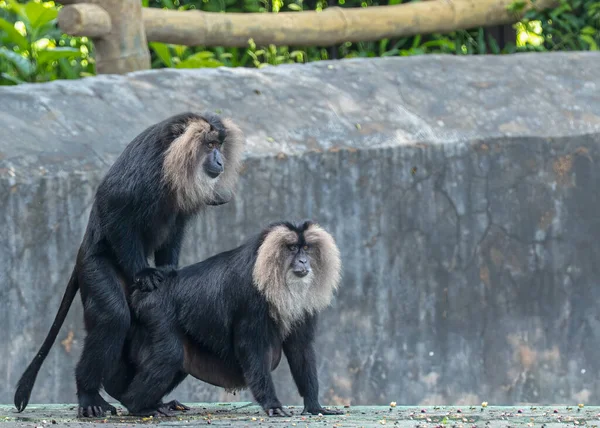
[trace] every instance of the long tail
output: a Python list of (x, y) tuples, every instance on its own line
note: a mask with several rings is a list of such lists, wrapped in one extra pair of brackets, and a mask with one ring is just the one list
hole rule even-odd
[(31, 362), (19, 380), (14, 397), (14, 403), (18, 411), (21, 412), (26, 408), (38, 373), (56, 338), (67, 315), (70, 307), (79, 288), (77, 277), (76, 267), (73, 271), (54, 321), (49, 332), (36, 356)]

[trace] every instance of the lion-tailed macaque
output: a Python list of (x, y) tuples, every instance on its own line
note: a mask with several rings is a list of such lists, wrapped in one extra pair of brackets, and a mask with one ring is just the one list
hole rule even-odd
[[(53, 324), (39, 351), (18, 382), (14, 402), (19, 412), (26, 408), (39, 370), (55, 340), (78, 290), (83, 301), (86, 334), (82, 353), (76, 369), (78, 416), (93, 417), (103, 416), (108, 411), (115, 415), (117, 410), (100, 396), (100, 389), (118, 365), (131, 322), (128, 302), (135, 273), (145, 269), (147, 277), (142, 286), (154, 290), (178, 265), (181, 246), (187, 224), (204, 206), (225, 204), (230, 200), (239, 174), (244, 138), (240, 129), (230, 120), (211, 114), (182, 113), (149, 127), (131, 141), (109, 170), (97, 189), (87, 228), (78, 252), (74, 268)], [(153, 256), (155, 267), (150, 267), (148, 259)]]
[[(171, 391), (189, 374), (205, 382), (234, 391), (248, 387), (256, 400), (269, 416), (286, 414), (276, 394), (270, 371), (278, 366), (283, 352), (286, 356), (298, 390), (304, 401), (304, 412), (312, 414), (342, 414), (336, 410), (326, 410), (318, 402), (318, 382), (314, 342), (318, 313), (329, 305), (340, 281), (341, 273), (340, 253), (332, 236), (317, 224), (309, 221), (296, 225), (287, 222), (275, 223), (239, 247), (216, 255), (201, 262), (184, 267), (165, 280), (165, 284), (151, 293), (136, 289), (132, 295), (133, 322), (129, 352), (136, 370), (130, 385), (120, 400), (132, 415), (171, 415), (170, 409), (162, 403), (162, 398)], [(138, 284), (143, 284), (148, 278), (149, 270), (138, 273)]]

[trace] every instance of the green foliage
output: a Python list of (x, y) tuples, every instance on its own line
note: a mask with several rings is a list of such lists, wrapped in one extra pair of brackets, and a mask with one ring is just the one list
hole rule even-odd
[(31, 0), (25, 3), (20, 3), (15, 0), (0, 1), (0, 71), (0, 84), (15, 84), (29, 82), (40, 82), (58, 79), (72, 79), (93, 74), (93, 59), (89, 56), (90, 44), (85, 38), (72, 38), (61, 34), (56, 25), (58, 10), (54, 2), (43, 2)]
[(600, 43), (600, 0), (561, 0), (560, 5), (556, 8), (541, 14), (528, 12), (523, 19), (517, 26), (520, 31), (520, 35), (526, 34), (531, 38), (540, 40), (540, 44), (528, 42), (523, 43), (524, 48), (553, 51), (564, 50), (597, 50)]
[(213, 68), (226, 65), (224, 63), (216, 59), (214, 53), (209, 51), (203, 51), (195, 52), (186, 46), (178, 45), (171, 45), (155, 42), (150, 42), (149, 46), (153, 55), (152, 68), (164, 67), (187, 68)]
[[(427, 54), (477, 55), (486, 54), (502, 54), (531, 51), (581, 50), (597, 50), (600, 43), (600, 0), (561, 0), (558, 8), (542, 12), (529, 11), (514, 27), (517, 35), (515, 43), (499, 44), (489, 29), (477, 28), (452, 32), (448, 34), (434, 34), (383, 40), (371, 42), (345, 43), (332, 47), (316, 47), (258, 46), (250, 39), (247, 48), (194, 47), (157, 43), (149, 43), (153, 68), (169, 67), (178, 68), (245, 67), (262, 67), (290, 63), (302, 63), (337, 58), (422, 55)], [(0, 84), (15, 84), (23, 82), (39, 82), (56, 79), (77, 78), (95, 73), (91, 44), (86, 38), (69, 37), (60, 33), (55, 24), (59, 6), (52, 1), (32, 0), (0, 0)], [(142, 0), (142, 6), (184, 10), (199, 10), (215, 12), (242, 12), (275, 13), (283, 11), (322, 10), (330, 6), (349, 7), (376, 7), (380, 5), (390, 5), (422, 0)], [(515, 0), (507, 8), (512, 12), (521, 14), (526, 4), (525, 0)]]
[[(501, 48), (496, 39), (483, 28), (456, 31), (448, 34), (434, 34), (394, 39), (386, 39), (374, 42), (345, 43), (334, 47), (277, 47), (273, 46), (257, 47), (250, 39), (248, 49), (194, 47), (181, 50), (182, 55), (171, 56), (171, 61), (162, 59), (156, 50), (153, 51), (154, 67), (198, 67), (223, 65), (228, 66), (262, 67), (286, 63), (307, 62), (336, 58), (375, 57), (382, 56), (403, 56), (429, 54), (477, 55), (486, 54), (505, 54), (530, 51), (579, 50), (597, 50), (600, 43), (600, 0), (560, 0), (560, 6), (553, 10), (541, 12), (531, 11), (526, 14), (524, 19), (515, 24), (516, 42), (508, 42)], [(321, 10), (329, 5), (343, 7), (375, 7), (381, 5), (390, 5), (420, 0), (231, 0), (143, 0), (146, 6), (181, 10), (198, 9), (206, 11), (237, 12), (265, 12), (276, 13), (280, 11)], [(210, 59), (210, 63), (200, 61), (189, 63), (182, 60), (199, 52), (212, 52), (204, 58)], [(521, 14), (527, 3), (523, 0), (514, 0), (507, 10)]]

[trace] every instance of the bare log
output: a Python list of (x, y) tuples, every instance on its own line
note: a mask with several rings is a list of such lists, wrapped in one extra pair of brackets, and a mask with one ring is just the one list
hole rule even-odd
[(84, 3), (82, 4), (74, 4), (63, 7), (60, 12), (58, 18), (58, 25), (64, 33), (75, 36), (86, 36), (95, 38), (107, 35), (111, 32), (111, 19), (109, 14), (100, 6), (93, 4)]
[[(69, 26), (74, 22), (78, 22), (82, 25), (76, 29), (78, 35), (90, 36), (94, 43), (97, 74), (120, 74), (150, 68), (150, 56), (143, 24), (141, 2), (137, 0), (87, 0), (86, 4), (80, 3), (63, 7), (59, 13), (59, 25), (62, 31), (74, 31)], [(106, 15), (108, 15), (110, 22), (110, 29), (106, 33)], [(103, 9), (105, 14), (100, 13), (98, 9)], [(61, 23), (68, 26), (63, 29)], [(98, 19), (104, 23), (94, 22)]]
[(556, 5), (556, 0), (527, 0), (527, 4), (520, 14), (511, 13), (507, 8), (514, 0), (436, 0), (408, 3), (399, 5), (349, 9), (330, 7), (321, 12), (312, 11), (269, 13), (220, 13), (196, 11), (180, 11), (144, 8), (142, 13), (147, 40), (192, 46), (247, 46), (250, 37), (259, 45), (324, 46), (346, 42), (368, 41), (433, 33), (443, 33), (482, 26), (499, 25), (516, 22), (527, 10), (534, 8), (539, 10)]

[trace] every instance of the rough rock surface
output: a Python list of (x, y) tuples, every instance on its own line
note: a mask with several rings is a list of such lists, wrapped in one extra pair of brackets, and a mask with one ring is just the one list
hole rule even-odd
[[(436, 56), (339, 61), (262, 69), (165, 70), (0, 88), (0, 275), (1, 373), (0, 402), (11, 403), (16, 381), (41, 344), (61, 300), (86, 223), (97, 182), (131, 138), (152, 123), (186, 110), (213, 110), (235, 118), (249, 138), (244, 171), (235, 202), (207, 210), (197, 221), (185, 245), (182, 263), (190, 263), (235, 246), (272, 220), (312, 218), (323, 224), (337, 239), (344, 261), (343, 284), (334, 305), (322, 317), (318, 345), (322, 403), (327, 404), (475, 404), (485, 400), (495, 404), (588, 402), (600, 394), (600, 241), (600, 174), (596, 172), (600, 147), (600, 55), (591, 52), (470, 57)], [(75, 401), (74, 368), (83, 343), (82, 312), (79, 298), (38, 378), (31, 403)], [(174, 394), (181, 401), (248, 400), (247, 392), (234, 397), (189, 378)], [(300, 403), (285, 362), (276, 372), (276, 385), (283, 403)]]

